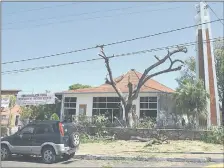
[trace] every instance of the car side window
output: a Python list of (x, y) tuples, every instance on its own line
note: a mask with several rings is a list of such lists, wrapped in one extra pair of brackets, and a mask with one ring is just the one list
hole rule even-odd
[(49, 125), (44, 124), (36, 126), (35, 133), (36, 134), (45, 134), (52, 133), (53, 132), (53, 128)]
[(28, 134), (28, 133), (33, 134), (34, 132), (34, 126), (28, 126), (24, 128), (20, 131), (20, 134), (25, 134), (23, 133)]

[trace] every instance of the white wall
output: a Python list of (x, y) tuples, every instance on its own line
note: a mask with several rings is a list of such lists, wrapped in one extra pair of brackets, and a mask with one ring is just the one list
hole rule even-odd
[[(115, 93), (90, 93), (86, 94), (64, 94), (63, 98), (68, 97), (77, 97), (76, 110), (76, 115), (80, 114), (79, 113), (79, 105), (81, 104), (85, 104), (87, 105), (87, 109), (86, 114), (88, 116), (92, 116), (92, 111), (93, 97), (117, 97), (117, 94)], [(140, 114), (140, 97), (149, 96), (157, 96), (157, 93), (140, 93), (138, 98), (137, 99), (133, 101), (133, 105), (136, 105), (136, 110), (138, 117)], [(64, 112), (64, 109), (62, 104), (62, 112)], [(63, 104), (64, 100), (64, 98), (62, 102)]]

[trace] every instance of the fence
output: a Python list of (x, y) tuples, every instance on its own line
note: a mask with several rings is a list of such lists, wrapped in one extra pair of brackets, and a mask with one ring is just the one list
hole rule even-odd
[[(207, 121), (203, 119), (200, 119), (198, 123), (198, 125), (195, 123), (184, 124), (182, 120), (175, 121), (175, 119), (173, 119), (172, 123), (171, 121), (163, 120), (156, 120), (155, 118), (145, 117), (146, 118), (141, 118), (135, 121), (133, 125), (134, 128), (154, 129), (176, 129), (193, 130), (191, 129), (198, 130), (207, 130)], [(81, 116), (73, 116), (72, 121), (72, 122), (80, 124), (84, 126), (95, 126), (97, 122), (105, 126), (106, 127), (118, 127), (123, 128), (127, 127), (127, 124), (125, 120), (122, 120), (115, 117), (112, 121), (112, 122), (109, 120), (104, 116), (85, 116), (79, 115)]]

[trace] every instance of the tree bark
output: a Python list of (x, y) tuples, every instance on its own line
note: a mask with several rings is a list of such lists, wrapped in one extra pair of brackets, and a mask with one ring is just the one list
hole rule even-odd
[(132, 104), (126, 104), (125, 108), (124, 106), (125, 110), (124, 108), (125, 114), (126, 123), (128, 127), (132, 127), (132, 124), (133, 118), (130, 118), (133, 116), (131, 114)]

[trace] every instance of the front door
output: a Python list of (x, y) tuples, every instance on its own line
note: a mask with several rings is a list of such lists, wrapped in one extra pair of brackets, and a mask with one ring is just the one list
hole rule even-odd
[(79, 115), (86, 115), (87, 105), (85, 104), (80, 104), (79, 107)]
[(29, 125), (23, 128), (23, 129), (19, 131), (15, 134), (13, 139), (12, 142), (12, 153), (26, 154), (30, 154), (31, 152), (32, 142), (32, 138), (34, 130), (34, 125)]

